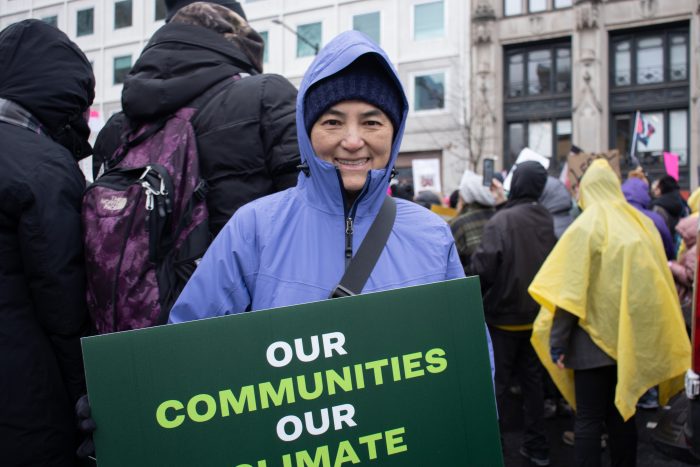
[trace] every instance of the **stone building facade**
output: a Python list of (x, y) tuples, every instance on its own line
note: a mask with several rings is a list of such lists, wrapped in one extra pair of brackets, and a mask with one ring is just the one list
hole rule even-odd
[[(628, 166), (632, 152), (652, 177), (663, 173), (663, 151), (675, 152), (680, 156), (680, 181), (685, 189), (697, 187), (700, 144), (700, 0), (472, 0), (471, 67), (474, 92), (471, 103), (472, 118), (484, 135), (479, 150), (497, 157), (497, 166), (509, 168), (522, 147), (528, 146), (551, 158), (550, 171), (557, 176), (573, 143), (589, 153), (618, 148)], [(636, 152), (632, 151), (638, 111), (648, 133), (636, 139)]]

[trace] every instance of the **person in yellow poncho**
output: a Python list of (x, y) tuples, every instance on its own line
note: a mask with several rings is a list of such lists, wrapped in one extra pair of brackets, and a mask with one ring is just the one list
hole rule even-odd
[(570, 404), (576, 408), (575, 433), (575, 465), (598, 466), (601, 462), (600, 441), (603, 422), (608, 427), (612, 465), (627, 466), (636, 464), (636, 430), (633, 417), (638, 399), (649, 388), (659, 384), (660, 403), (665, 403), (673, 392), (682, 389), (684, 371), (690, 366), (690, 345), (684, 326), (679, 303), (660, 239), (651, 220), (627, 203), (622, 194), (619, 180), (605, 160), (595, 160), (587, 170), (580, 184), (579, 203), (583, 212), (566, 231), (535, 277), (528, 290), (531, 295), (542, 307), (534, 325), (532, 342), (539, 357)]

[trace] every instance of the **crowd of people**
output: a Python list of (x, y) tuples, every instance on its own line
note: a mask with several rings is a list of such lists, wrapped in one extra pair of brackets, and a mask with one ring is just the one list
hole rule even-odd
[[(663, 403), (679, 388), (679, 378), (689, 366), (690, 349), (687, 330), (696, 257), (698, 194), (684, 202), (677, 181), (668, 175), (650, 183), (641, 169), (628, 173), (624, 185), (606, 161), (596, 160), (574, 185), (567, 187), (534, 160), (515, 165), (507, 192), (500, 173), (484, 185), (482, 176), (467, 169), (449, 202), (457, 214), (448, 223), (429, 210), (443, 203), (441, 195), (392, 181), (408, 112), (408, 102), (395, 68), (383, 50), (360, 32), (344, 32), (324, 46), (308, 69), (298, 91), (284, 77), (262, 73), (263, 39), (251, 28), (238, 1), (201, 2), (166, 0), (168, 22), (153, 36), (125, 80), (122, 111), (111, 118), (90, 148), (87, 116), (94, 97), (94, 75), (85, 54), (59, 30), (38, 20), (20, 21), (0, 32), (0, 207), (0, 450), (3, 466), (73, 466), (93, 449), (79, 338), (92, 334), (200, 319), (477, 275), (481, 283), (486, 333), (497, 406), (503, 418), (505, 396), (514, 385), (521, 387), (525, 428), (520, 453), (536, 465), (549, 465), (549, 445), (543, 425), (547, 398), (561, 398), (575, 410), (573, 465), (601, 465), (601, 436), (606, 429), (614, 466), (636, 465), (636, 404), (645, 394)], [(388, 222), (391, 229), (369, 274), (355, 291), (340, 285), (374, 224)], [(94, 151), (96, 183), (116, 191), (97, 202), (103, 237), (90, 237), (83, 204), (85, 182), (76, 162)], [(201, 181), (184, 196), (159, 167), (160, 158), (178, 156), (188, 162), (175, 180), (200, 176)], [(98, 265), (84, 245), (92, 245), (101, 254), (122, 251), (106, 262), (115, 283), (95, 284), (84, 264)], [(203, 225), (210, 243), (205, 254), (186, 257), (185, 238)], [(145, 252), (132, 252), (129, 241), (141, 227), (148, 241), (167, 231), (161, 244), (146, 243)], [(129, 166), (135, 150), (150, 163), (133, 184), (118, 183), (139, 167)], [(142, 276), (122, 280), (138, 255), (149, 258)], [(137, 295), (150, 304), (142, 319), (134, 319)], [(168, 268), (176, 270), (183, 287), (165, 286)], [(147, 184), (153, 175), (160, 181), (160, 189)], [(185, 135), (173, 132), (175, 119)], [(206, 214), (207, 224), (192, 223)], [(136, 214), (118, 217), (125, 208)], [(156, 224), (160, 216), (173, 225)]]

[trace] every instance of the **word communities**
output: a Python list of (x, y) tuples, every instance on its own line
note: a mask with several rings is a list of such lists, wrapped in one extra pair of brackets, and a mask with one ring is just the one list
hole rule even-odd
[(280, 379), (276, 384), (268, 382), (244, 386), (235, 391), (231, 389), (223, 389), (216, 394), (197, 394), (185, 402), (177, 400), (166, 400), (156, 408), (156, 420), (160, 427), (167, 429), (179, 428), (186, 420), (198, 423), (207, 422), (218, 416), (223, 418), (248, 412), (293, 404), (301, 400), (311, 401), (324, 396), (332, 396), (341, 391), (345, 393), (382, 385), (388, 382), (395, 382), (443, 372), (447, 367), (446, 352), (440, 348), (434, 348), (424, 352), (416, 352), (343, 367), (339, 370), (331, 369), (313, 373), (311, 379), (306, 375)]

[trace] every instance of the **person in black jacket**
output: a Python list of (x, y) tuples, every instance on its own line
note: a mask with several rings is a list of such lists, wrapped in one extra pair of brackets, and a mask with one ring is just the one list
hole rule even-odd
[(480, 277), (486, 319), (492, 339), (495, 364), (495, 388), (501, 421), (505, 415), (504, 398), (513, 376), (517, 375), (522, 389), (524, 408), (525, 438), (520, 453), (539, 466), (549, 465), (549, 450), (544, 431), (543, 407), (542, 367), (530, 342), (533, 322), (540, 308), (527, 292), (528, 287), (542, 264), (556, 243), (552, 215), (537, 201), (543, 192), (547, 179), (547, 172), (541, 164), (530, 161), (519, 164), (514, 171), (508, 201), (493, 215), (484, 228), (481, 243), (471, 258), (470, 272)]
[(680, 219), (688, 215), (690, 211), (686, 203), (680, 193), (680, 188), (678, 183), (671, 175), (665, 175), (654, 181), (651, 186), (652, 198), (650, 209), (655, 212), (661, 215), (669, 229), (670, 232), (675, 233), (675, 228)]
[(234, 1), (197, 2), (181, 1), (167, 1), (169, 22), (155, 33), (125, 80), (122, 96), (123, 112), (111, 117), (95, 143), (95, 159), (98, 164), (112, 157), (119, 145), (124, 131), (140, 123), (155, 121), (178, 110), (215, 85), (237, 74), (243, 78), (231, 83), (202, 108), (193, 122), (197, 136), (201, 171), (210, 188), (207, 198), (211, 232), (216, 235), (237, 209), (251, 200), (294, 186), (296, 182), (300, 160), (296, 136), (295, 111), (296, 88), (282, 76), (262, 73), (263, 40), (247, 23), (240, 5)]
[(81, 352), (79, 339), (88, 331), (80, 214), (81, 198), (85, 182), (76, 160), (89, 154), (87, 112), (94, 97), (94, 79), (90, 63), (79, 49), (63, 32), (39, 20), (25, 20), (8, 27), (0, 33), (0, 215), (0, 464), (6, 467), (25, 466), (64, 467), (76, 465), (74, 453), (77, 443), (73, 405), (85, 389)]

